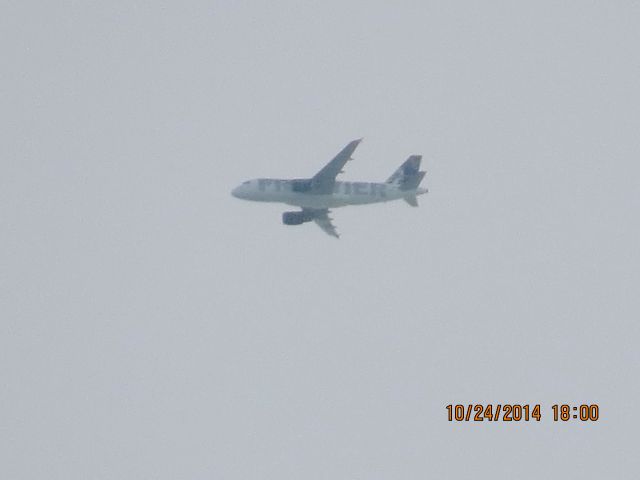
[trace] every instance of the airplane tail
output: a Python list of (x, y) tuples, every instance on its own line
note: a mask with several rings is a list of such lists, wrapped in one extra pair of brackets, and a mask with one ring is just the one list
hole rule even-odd
[(417, 196), (428, 191), (422, 188), (418, 188), (427, 171), (419, 171), (422, 155), (412, 155), (398, 168), (394, 172), (387, 180), (386, 183), (398, 186), (402, 190), (407, 190), (407, 195), (403, 198), (410, 206), (418, 207)]

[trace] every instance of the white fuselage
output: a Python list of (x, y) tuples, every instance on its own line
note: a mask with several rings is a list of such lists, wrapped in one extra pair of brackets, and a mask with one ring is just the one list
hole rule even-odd
[(361, 182), (354, 182), (336, 181), (332, 193), (326, 194), (315, 194), (304, 190), (304, 180), (292, 180), (265, 178), (260, 178), (244, 182), (233, 190), (232, 194), (238, 198), (255, 201), (283, 203), (294, 206), (319, 209), (340, 207), (350, 205), (358, 205), (385, 202), (426, 193), (426, 189), (420, 188), (408, 190), (402, 190), (397, 185), (389, 183)]

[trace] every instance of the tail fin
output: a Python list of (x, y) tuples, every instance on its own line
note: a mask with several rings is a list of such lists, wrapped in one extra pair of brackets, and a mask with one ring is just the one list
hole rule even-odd
[(394, 172), (387, 180), (386, 183), (395, 184), (402, 184), (404, 179), (415, 175), (419, 173), (419, 169), (422, 156), (420, 155), (412, 155), (398, 168)]
[(428, 190), (422, 188), (418, 188), (427, 171), (419, 171), (422, 156), (418, 155), (412, 155), (388, 178), (386, 183), (398, 186), (400, 190), (408, 192), (403, 199), (410, 205), (414, 207), (418, 207), (417, 196), (424, 193)]

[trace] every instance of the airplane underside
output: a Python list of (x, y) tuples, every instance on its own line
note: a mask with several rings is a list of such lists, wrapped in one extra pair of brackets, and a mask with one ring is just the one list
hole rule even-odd
[(401, 196), (397, 196), (381, 198), (348, 198), (329, 195), (308, 195), (302, 194), (293, 198), (287, 198), (279, 201), (283, 203), (294, 206), (310, 208), (337, 208), (347, 206), (364, 205), (377, 203), (381, 203), (401, 198)]

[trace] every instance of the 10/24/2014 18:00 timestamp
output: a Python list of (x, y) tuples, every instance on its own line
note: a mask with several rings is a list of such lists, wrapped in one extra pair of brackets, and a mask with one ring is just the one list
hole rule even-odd
[[(541, 421), (542, 415), (541, 404), (448, 404), (446, 408), (448, 421), (466, 422), (501, 421), (507, 422), (532, 421)], [(600, 419), (599, 405), (595, 404), (572, 405), (568, 404), (555, 404), (551, 406), (552, 419), (556, 422), (566, 422), (572, 420), (576, 420), (584, 422), (594, 422)]]

